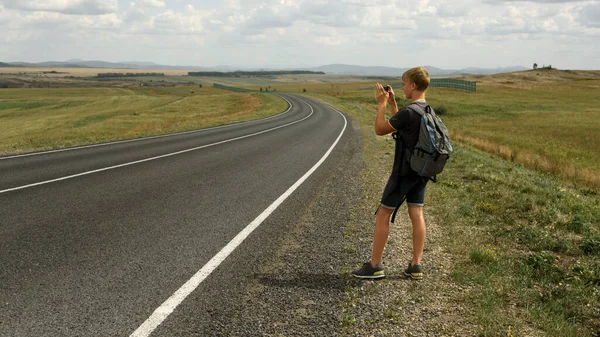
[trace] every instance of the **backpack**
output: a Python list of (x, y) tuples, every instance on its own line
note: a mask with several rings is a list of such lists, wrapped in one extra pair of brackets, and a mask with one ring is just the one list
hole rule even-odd
[[(401, 161), (408, 163), (408, 166), (420, 176), (428, 178), (434, 182), (437, 182), (436, 175), (441, 173), (453, 150), (449, 140), (448, 131), (442, 120), (437, 116), (432, 108), (428, 105), (423, 108), (418, 104), (412, 104), (406, 106), (410, 109), (416, 112), (420, 115), (420, 128), (417, 142), (413, 148), (405, 148), (402, 153), (402, 157)], [(407, 197), (404, 197), (394, 211), (391, 218), (391, 223), (394, 223), (396, 215), (400, 207), (404, 202)], [(391, 136), (398, 141), (398, 138), (404, 148), (404, 140), (395, 131)]]
[(408, 161), (412, 170), (413, 170), (420, 176), (429, 178), (435, 182), (437, 174), (441, 173), (453, 150), (449, 140), (448, 131), (442, 120), (437, 116), (432, 108), (428, 105), (424, 108), (417, 104), (411, 104), (407, 107), (416, 112), (421, 116), (420, 123), (420, 127), (418, 140), (414, 148), (407, 151), (409, 156)]

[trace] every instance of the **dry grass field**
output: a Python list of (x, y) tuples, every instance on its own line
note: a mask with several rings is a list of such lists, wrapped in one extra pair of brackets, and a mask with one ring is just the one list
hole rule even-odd
[(54, 88), (0, 89), (0, 121), (2, 128), (0, 135), (0, 155), (50, 149), (184, 131), (226, 124), (269, 116), (284, 111), (287, 107), (287, 103), (272, 95), (260, 94), (235, 93), (210, 87), (201, 88), (195, 87), (160, 88), (132, 87), (130, 88)]

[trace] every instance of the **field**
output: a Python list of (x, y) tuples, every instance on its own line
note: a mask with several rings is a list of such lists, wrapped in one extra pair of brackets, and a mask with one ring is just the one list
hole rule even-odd
[[(435, 290), (471, 313), (456, 322), (478, 328), (480, 336), (597, 336), (600, 329), (600, 131), (600, 71), (577, 71), (539, 70), (488, 76), (466, 77), (479, 83), (477, 94), (437, 88), (428, 91), (427, 99), (448, 125), (456, 150), (438, 183), (428, 186), (426, 220), (438, 224), (445, 234), (426, 245), (439, 245), (451, 257), (448, 275), (429, 270), (431, 277), (445, 278), (464, 291), (455, 293), (440, 284)], [(34, 89), (0, 89), (0, 119), (3, 129), (0, 139), (0, 153), (13, 153), (179, 131), (269, 115), (284, 110), (285, 105), (273, 95), (233, 93), (206, 86), (171, 86), (178, 81), (208, 81), (253, 89), (266, 88), (309, 95), (323, 100), (350, 114), (363, 132), (364, 152), (360, 179), (364, 198), (353, 208), (345, 241), (352, 243), (370, 238), (372, 234), (372, 213), (391, 165), (394, 144), (389, 137), (376, 137), (373, 130), (376, 107), (372, 90), (360, 90), (374, 86), (375, 81), (357, 77), (311, 77), (237, 78), (233, 79), (205, 78), (191, 79), (175, 74), (166, 77), (171, 87), (133, 87)], [(418, 292), (396, 301), (386, 289), (399, 283), (365, 284), (366, 292), (349, 287), (343, 309), (342, 328), (352, 332), (364, 318), (353, 311), (368, 296), (376, 303), (386, 303), (385, 310), (378, 310), (373, 321), (378, 329), (395, 326), (404, 318), (396, 314), (407, 300), (419, 301)], [(348, 271), (356, 261), (350, 244), (347, 253)], [(409, 245), (405, 242), (390, 242), (391, 245)], [(379, 79), (383, 83), (396, 83), (388, 79)], [(125, 86), (129, 81), (112, 85)]]
[(0, 134), (0, 154), (9, 154), (58, 148), (123, 139), (135, 138), (202, 128), (265, 117), (284, 111), (287, 107), (287, 103), (271, 95), (235, 93), (208, 87), (170, 87), (160, 88), (133, 87), (129, 88), (63, 88), (33, 89), (0, 89), (0, 120), (3, 130)]
[[(545, 172), (549, 172), (569, 181), (594, 188), (600, 187), (600, 118), (600, 106), (596, 103), (600, 98), (600, 72), (575, 73), (552, 70), (545, 73), (538, 71), (540, 78), (536, 80), (536, 73), (524, 72), (513, 75), (496, 75), (483, 78), (466, 78), (479, 81), (477, 93), (469, 93), (451, 89), (435, 88), (428, 90), (427, 100), (443, 118), (451, 132), (452, 139), (461, 143), (470, 145), (508, 160)], [(279, 91), (303, 92), (305, 88), (308, 94), (318, 94), (330, 96), (349, 102), (363, 109), (376, 109), (372, 90), (357, 90), (374, 84), (359, 82), (355, 83), (336, 83), (312, 85), (294, 84), (277, 86)]]

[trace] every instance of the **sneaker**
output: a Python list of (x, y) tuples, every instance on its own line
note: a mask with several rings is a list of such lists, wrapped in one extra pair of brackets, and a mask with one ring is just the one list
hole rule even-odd
[(363, 279), (379, 279), (385, 277), (384, 269), (381, 264), (377, 264), (376, 266), (372, 266), (370, 262), (367, 262), (359, 269), (352, 272), (352, 276)]
[(404, 273), (406, 277), (412, 279), (419, 280), (423, 278), (423, 274), (421, 265), (413, 265), (409, 262), (408, 268), (406, 269), (405, 269)]

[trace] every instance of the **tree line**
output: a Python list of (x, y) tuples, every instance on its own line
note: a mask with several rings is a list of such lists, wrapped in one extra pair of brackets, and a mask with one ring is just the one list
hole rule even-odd
[(192, 72), (188, 72), (188, 76), (195, 76), (218, 77), (229, 77), (250, 76), (289, 75), (312, 74), (325, 74), (324, 72), (320, 72), (300, 70), (291, 70), (289, 71), (240, 71), (228, 72), (208, 71)]

